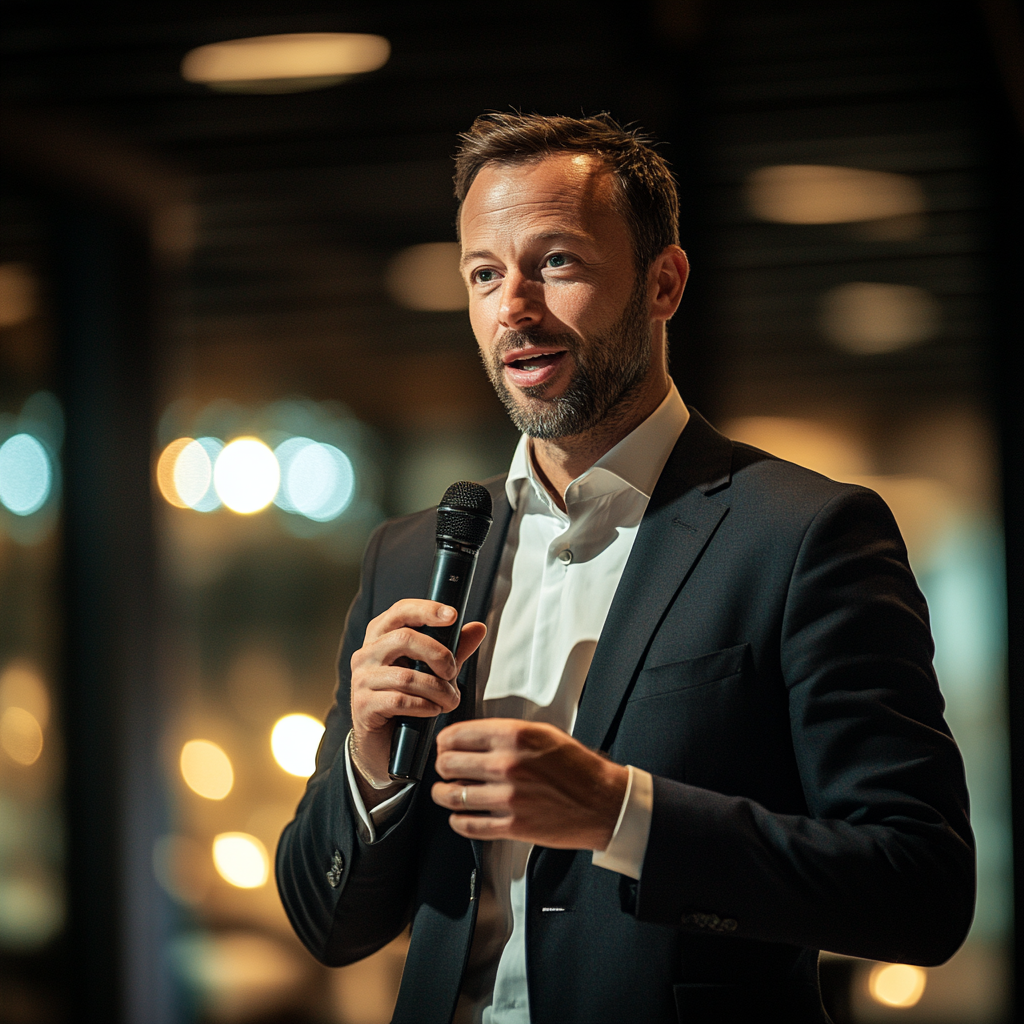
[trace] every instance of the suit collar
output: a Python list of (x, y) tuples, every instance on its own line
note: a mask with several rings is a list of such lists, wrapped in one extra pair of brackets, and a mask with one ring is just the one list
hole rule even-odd
[(707, 546), (729, 507), (713, 495), (729, 484), (731, 473), (732, 445), (692, 408), (689, 422), (673, 450), (655, 488), (615, 594), (588, 675), (573, 735), (587, 746), (605, 749), (612, 737), (620, 709), (663, 614)]
[[(670, 453), (688, 422), (689, 412), (672, 380), (668, 392), (655, 410), (567, 487), (565, 495), (566, 504), (571, 508), (574, 502), (599, 494), (631, 488), (649, 499)], [(515, 511), (524, 488), (530, 488), (542, 505), (548, 507), (555, 516), (560, 515), (534, 467), (529, 438), (523, 434), (515, 451), (505, 483), (506, 496)]]

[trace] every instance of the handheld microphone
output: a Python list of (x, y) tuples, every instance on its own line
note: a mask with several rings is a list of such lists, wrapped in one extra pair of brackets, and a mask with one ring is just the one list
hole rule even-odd
[[(457, 650), (467, 602), (479, 552), (487, 536), (491, 523), (492, 500), (487, 489), (476, 483), (461, 481), (453, 484), (447, 489), (437, 509), (436, 548), (429, 590), (428, 599), (454, 607), (457, 613), (455, 621), (450, 626), (438, 627), (422, 626), (417, 630), (436, 639), (454, 655)], [(401, 781), (421, 781), (432, 746), (437, 717), (423, 718), (400, 716), (395, 718), (389, 764), (389, 777)], [(418, 660), (412, 667), (417, 671), (433, 675), (432, 668)]]

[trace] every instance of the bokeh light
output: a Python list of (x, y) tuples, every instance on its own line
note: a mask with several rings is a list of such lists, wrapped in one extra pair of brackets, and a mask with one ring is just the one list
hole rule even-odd
[(154, 875), (161, 886), (172, 898), (187, 905), (198, 906), (203, 903), (216, 876), (209, 849), (206, 844), (186, 835), (162, 835), (153, 845), (152, 862)]
[[(165, 500), (176, 507), (183, 508), (188, 508), (192, 507), (179, 493), (175, 476), (178, 460), (185, 448), (196, 443), (194, 438), (182, 437), (173, 441), (164, 448), (159, 457), (156, 468), (156, 479), (159, 491)], [(212, 466), (209, 471), (212, 479)]]
[(14, 761), (24, 766), (32, 766), (41, 754), (43, 747), (43, 730), (35, 716), (25, 708), (17, 707), (8, 707), (0, 717), (0, 748)]
[[(170, 943), (170, 957), (178, 975), (199, 998), (203, 1009), (202, 1019), (229, 1024), (233, 1022), (301, 1019), (301, 1013), (287, 1010), (287, 999), (302, 991), (302, 981), (309, 978), (310, 961), (291, 944), (269, 934), (246, 930), (227, 931), (219, 927), (215, 932), (197, 930), (179, 933)], [(365, 1018), (346, 1018), (352, 1024), (370, 1024)]]
[(224, 880), (239, 888), (256, 888), (265, 884), (269, 875), (269, 857), (263, 844), (257, 837), (241, 832), (229, 832), (217, 835), (213, 842), (213, 858), (216, 869)]
[(266, 92), (293, 92), (335, 84), (352, 75), (376, 70), (388, 61), (391, 44), (381, 36), (365, 34), (321, 32), (317, 33), (293, 33), (237, 39), (205, 45), (190, 51), (182, 61), (181, 74), (187, 81), (200, 83), (226, 91)]
[(849, 282), (832, 289), (823, 296), (820, 311), (820, 324), (827, 338), (838, 347), (855, 354), (867, 355), (898, 351), (928, 340), (936, 334), (939, 324), (939, 311), (937, 301), (923, 288), (900, 284), (865, 282)]
[(174, 461), (173, 474), (174, 489), (183, 503), (194, 510), (203, 512), (214, 511), (222, 502), (214, 486), (213, 467), (224, 447), (219, 439), (211, 437), (200, 437), (183, 446)]
[(902, 964), (878, 964), (873, 968), (869, 977), (869, 992), (875, 1001), (887, 1006), (902, 1008), (913, 1007), (919, 1002), (925, 990), (927, 978), (925, 971), (920, 967)]
[(390, 261), (386, 276), (386, 286), (392, 298), (405, 307), (425, 311), (456, 311), (468, 308), (468, 292), (460, 271), (460, 246), (453, 242), (415, 244), (402, 250)]
[(234, 780), (234, 773), (230, 759), (219, 745), (209, 740), (195, 739), (187, 742), (183, 745), (179, 760), (181, 773), (187, 785), (199, 795), (211, 800), (221, 800), (231, 791)]
[(5, 328), (15, 326), (29, 319), (35, 314), (38, 302), (38, 287), (35, 277), (26, 265), (18, 263), (0, 263), (0, 327)]
[(281, 469), (281, 486), (274, 502), (284, 510), (301, 514), (312, 520), (323, 522), (337, 518), (350, 505), (355, 489), (355, 475), (351, 460), (344, 452), (332, 445), (318, 442), (306, 437), (293, 437), (281, 443), (274, 452)]
[[(43, 945), (59, 932), (64, 920), (65, 911), (59, 882), (40, 864), (23, 863), (12, 870), (8, 869), (0, 875), (0, 945), (7, 951), (15, 950), (26, 952)], [(11, 1019), (4, 1014), (3, 1020)]]
[(50, 699), (47, 687), (37, 668), (26, 660), (17, 659), (8, 664), (0, 677), (0, 712), (11, 706), (24, 708), (29, 711), (43, 729), (48, 725), (50, 711)]
[(41, 508), (51, 493), (52, 473), (49, 456), (44, 446), (36, 437), (26, 433), (18, 433), (7, 439), (0, 447), (0, 503), (16, 515), (27, 516)]
[(271, 503), (278, 491), (280, 480), (280, 470), (274, 454), (266, 444), (254, 437), (241, 437), (229, 443), (218, 456), (213, 471), (214, 488), (225, 506), (240, 514), (250, 514), (261, 510)]
[(315, 757), (325, 726), (316, 719), (306, 714), (294, 713), (279, 719), (272, 729), (271, 738), (271, 747), (274, 758), (282, 769), (293, 775), (308, 778), (315, 769)]
[(760, 168), (749, 175), (746, 181), (746, 195), (748, 206), (755, 215), (767, 221), (796, 224), (852, 223), (923, 214), (926, 208), (924, 193), (919, 183), (909, 176), (881, 171), (826, 165), (777, 165)]

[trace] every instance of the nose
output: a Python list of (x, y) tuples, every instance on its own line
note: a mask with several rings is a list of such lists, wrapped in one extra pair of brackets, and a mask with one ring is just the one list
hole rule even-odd
[(502, 287), (501, 301), (498, 313), (499, 322), (507, 329), (520, 330), (540, 324), (544, 314), (544, 308), (541, 296), (543, 287), (517, 271), (513, 270), (506, 274)]

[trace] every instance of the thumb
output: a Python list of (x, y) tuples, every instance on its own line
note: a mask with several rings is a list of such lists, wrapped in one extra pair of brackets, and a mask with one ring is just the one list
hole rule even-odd
[(456, 654), (456, 675), (460, 672), (465, 660), (477, 650), (486, 633), (486, 626), (481, 622), (472, 622), (463, 626)]

